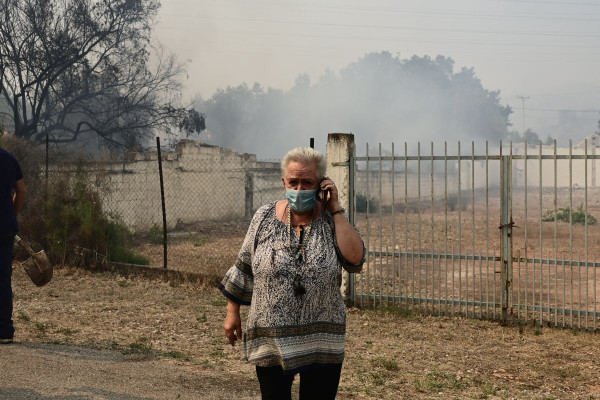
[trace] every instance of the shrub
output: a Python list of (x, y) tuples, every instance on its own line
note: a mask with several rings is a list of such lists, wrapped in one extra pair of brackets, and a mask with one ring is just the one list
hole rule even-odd
[(75, 265), (87, 265), (105, 259), (115, 261), (139, 264), (149, 264), (149, 260), (134, 253), (131, 249), (132, 242), (131, 233), (118, 215), (103, 212), (98, 189), (89, 184), (86, 174), (81, 167), (75, 173), (63, 171), (71, 168), (64, 168), (60, 173), (52, 173), (58, 166), (56, 160), (68, 157), (71, 162), (73, 155), (53, 155), (55, 163), (51, 166), (47, 192), (44, 171), (45, 167), (44, 162), (45, 156), (43, 147), (35, 143), (9, 136), (0, 136), (0, 145), (8, 150), (18, 159), (22, 169), (27, 190), (26, 200), (19, 216), (20, 235), (30, 240), (35, 247), (42, 246), (54, 263), (67, 263)]
[(136, 254), (130, 249), (132, 236), (131, 232), (117, 215), (103, 212), (99, 195), (87, 182), (85, 173), (79, 167), (71, 183), (69, 177), (63, 177), (50, 188), (48, 201), (46, 205), (45, 233), (49, 256), (60, 263), (77, 263), (90, 261), (85, 259), (75, 260), (76, 249), (81, 248), (105, 255), (112, 261), (140, 264), (149, 264), (149, 260)]
[(158, 224), (154, 223), (147, 233), (146, 236), (150, 243), (158, 245), (163, 244), (164, 237), (163, 236), (163, 229)]
[(456, 210), (458, 203), (458, 196), (454, 194), (450, 195), (448, 195), (447, 200), (448, 209), (451, 211), (456, 211)]
[[(367, 211), (367, 195), (360, 193), (356, 194), (356, 211), (363, 213)], [(379, 205), (379, 201), (375, 198), (369, 195), (368, 200), (368, 206), (369, 212), (377, 212)]]
[[(562, 222), (568, 222), (572, 219), (572, 224), (585, 224), (586, 214), (583, 208), (583, 204), (580, 204), (577, 210), (572, 212), (572, 217), (571, 214), (571, 207), (563, 208), (558, 208), (556, 212), (554, 210), (550, 210), (545, 213), (542, 219), (545, 222), (559, 221)], [(593, 216), (587, 212), (587, 221), (588, 225), (595, 225), (598, 223), (597, 219)]]

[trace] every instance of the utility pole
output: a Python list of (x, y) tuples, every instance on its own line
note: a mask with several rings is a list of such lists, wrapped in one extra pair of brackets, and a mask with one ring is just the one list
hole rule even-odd
[(522, 132), (524, 135), (525, 131), (525, 100), (531, 98), (528, 96), (518, 96), (516, 97), (522, 100), (522, 126), (523, 124)]

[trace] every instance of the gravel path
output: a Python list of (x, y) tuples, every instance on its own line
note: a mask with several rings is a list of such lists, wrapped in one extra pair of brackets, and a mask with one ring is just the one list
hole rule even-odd
[(0, 399), (6, 400), (95, 399), (111, 400), (184, 399), (254, 399), (260, 396), (255, 385), (248, 382), (232, 382), (222, 372), (205, 370), (188, 363), (160, 358), (143, 358), (124, 355), (120, 352), (108, 350), (98, 350), (75, 346), (28, 342), (0, 346), (0, 364), (2, 368), (2, 378), (0, 382)]

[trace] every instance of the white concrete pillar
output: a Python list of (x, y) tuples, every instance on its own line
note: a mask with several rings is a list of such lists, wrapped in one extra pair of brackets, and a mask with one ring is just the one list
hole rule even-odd
[[(350, 195), (350, 167), (347, 163), (354, 152), (354, 135), (345, 133), (330, 133), (328, 136), (326, 151), (327, 165), (327, 175), (336, 185), (338, 190), (340, 205), (348, 211)], [(349, 275), (344, 269), (342, 277), (341, 291), (344, 298), (350, 297)], [(346, 163), (345, 165), (337, 165), (335, 164)]]

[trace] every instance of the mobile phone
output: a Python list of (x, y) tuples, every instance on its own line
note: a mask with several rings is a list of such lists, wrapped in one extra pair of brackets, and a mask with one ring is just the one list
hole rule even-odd
[(329, 195), (329, 190), (327, 190), (323, 191), (321, 188), (321, 184), (325, 179), (326, 178), (322, 178), (319, 183), (316, 192), (316, 196), (318, 200), (322, 202), (322, 204), (325, 204), (327, 202)]

